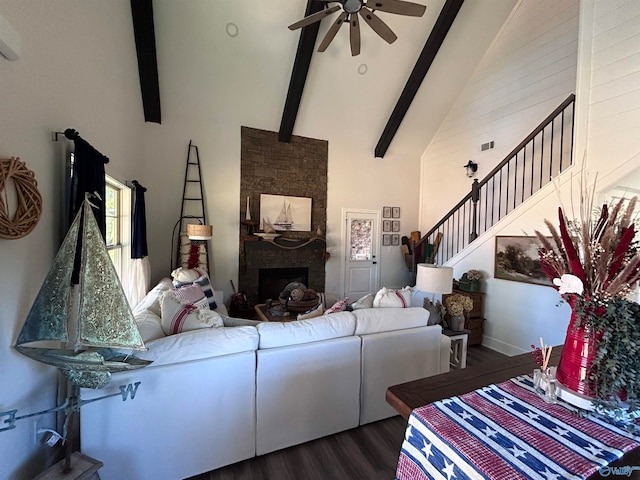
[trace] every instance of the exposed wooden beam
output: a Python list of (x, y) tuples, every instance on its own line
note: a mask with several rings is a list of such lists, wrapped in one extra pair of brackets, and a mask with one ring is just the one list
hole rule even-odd
[(465, 0), (447, 0), (444, 5), (407, 82), (395, 107), (375, 148), (375, 157), (383, 158), (414, 98), (459, 11)]
[(158, 75), (152, 0), (130, 0), (138, 63), (141, 92), (145, 121), (150, 122), (161, 123), (160, 97)]
[[(316, 22), (301, 29), (299, 41), (282, 118), (279, 133), (279, 142), (290, 142), (301, 99), (316, 41), (319, 29), (320, 22)], [(312, 0), (308, 0), (304, 17), (323, 10), (326, 4)]]

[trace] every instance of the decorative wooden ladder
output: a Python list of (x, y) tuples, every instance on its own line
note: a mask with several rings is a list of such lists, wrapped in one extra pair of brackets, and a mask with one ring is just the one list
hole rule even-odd
[[(189, 141), (183, 190), (181, 210), (179, 222), (179, 235), (177, 249), (176, 253), (177, 265), (181, 266), (181, 246), (180, 235), (185, 232), (190, 220), (198, 220), (199, 224), (207, 225), (206, 216), (203, 187), (201, 179), (201, 168), (198, 147)], [(208, 245), (206, 245), (206, 258), (207, 272), (210, 273), (209, 250)], [(193, 159), (191, 153), (193, 149), (196, 152)]]

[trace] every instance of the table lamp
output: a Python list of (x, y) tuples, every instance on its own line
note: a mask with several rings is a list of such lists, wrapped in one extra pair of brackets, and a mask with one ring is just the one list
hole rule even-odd
[(436, 294), (446, 294), (452, 292), (453, 270), (451, 267), (436, 266), (435, 264), (419, 263), (417, 267), (416, 283), (415, 288), (422, 291), (434, 294), (432, 300), (434, 300)]

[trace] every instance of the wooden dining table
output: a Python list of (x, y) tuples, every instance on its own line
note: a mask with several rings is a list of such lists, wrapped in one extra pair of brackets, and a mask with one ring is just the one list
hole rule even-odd
[[(533, 369), (537, 367), (533, 355), (527, 353), (510, 357), (505, 360), (497, 360), (450, 372), (391, 386), (386, 390), (386, 401), (407, 420), (414, 409), (442, 399), (461, 395), (492, 384), (500, 383), (521, 375), (532, 374)], [(640, 466), (640, 447), (627, 453), (621, 458), (611, 463), (610, 467)], [(597, 473), (589, 477), (589, 480), (605, 478), (633, 478), (640, 479), (640, 470), (631, 471), (631, 476), (617, 476), (612, 473), (606, 477)], [(558, 365), (562, 350), (561, 346), (553, 348), (549, 364)]]

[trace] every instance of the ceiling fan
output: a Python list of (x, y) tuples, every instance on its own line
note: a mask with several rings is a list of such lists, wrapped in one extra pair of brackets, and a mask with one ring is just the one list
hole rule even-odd
[(343, 11), (329, 28), (318, 49), (319, 52), (324, 52), (336, 35), (343, 23), (348, 22), (350, 26), (350, 42), (352, 57), (360, 54), (360, 31), (358, 15), (382, 38), (390, 44), (398, 38), (387, 24), (375, 15), (375, 11), (390, 13), (401, 15), (420, 17), (425, 13), (426, 6), (402, 0), (314, 0), (326, 3), (339, 3), (339, 4), (310, 15), (292, 24), (288, 28), (293, 30), (307, 26), (323, 19), (342, 9)]

